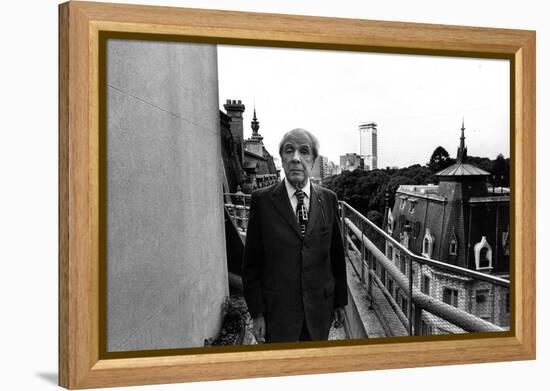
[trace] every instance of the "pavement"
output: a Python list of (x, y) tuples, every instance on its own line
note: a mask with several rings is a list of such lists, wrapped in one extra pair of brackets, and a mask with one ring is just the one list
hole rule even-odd
[[(253, 345), (258, 344), (252, 332), (252, 320), (247, 310), (245, 313), (245, 334), (243, 340), (243, 345)], [(346, 335), (345, 328), (342, 326), (335, 328), (333, 324), (329, 332), (329, 340), (343, 340), (348, 339)], [(238, 295), (232, 295), (232, 302), (238, 303), (239, 307), (244, 306), (246, 307), (243, 297)]]

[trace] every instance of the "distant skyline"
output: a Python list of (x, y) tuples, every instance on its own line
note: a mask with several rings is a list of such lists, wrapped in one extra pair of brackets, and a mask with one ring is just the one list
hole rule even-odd
[(301, 127), (311, 131), (320, 139), (320, 154), (339, 165), (340, 155), (359, 152), (359, 123), (376, 122), (378, 126), (378, 168), (396, 166), (400, 167), (427, 163), (434, 149), (441, 145), (455, 158), (463, 117), (466, 130), (466, 143), (469, 155), (487, 157), (493, 159), (501, 152), (507, 158), (510, 154), (509, 125), (509, 61), (504, 60), (326, 51), (320, 50), (268, 48), (218, 45), (218, 65), (220, 110), (227, 99), (240, 99), (247, 106), (243, 116), (244, 138), (251, 136), (250, 123), (255, 105), (265, 146), (271, 154), (278, 156), (278, 144), (283, 134), (292, 128)]

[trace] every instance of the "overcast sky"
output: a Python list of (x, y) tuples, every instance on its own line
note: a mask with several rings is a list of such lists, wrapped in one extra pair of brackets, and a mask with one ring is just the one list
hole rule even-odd
[(436, 147), (441, 144), (454, 158), (459, 141), (461, 123), (464, 116), (468, 155), (494, 158), (500, 153), (509, 158), (509, 61), (501, 60), (383, 54), (296, 49), (262, 48), (218, 45), (219, 100), (222, 111), (226, 99), (241, 99), (246, 106), (244, 117), (244, 138), (251, 136), (250, 122), (255, 104), (260, 125), (259, 133), (264, 137), (264, 143), (271, 154), (277, 157), (280, 138), (288, 130), (298, 127), (308, 129), (318, 136), (320, 143), (320, 153), (339, 165), (339, 156), (351, 152), (359, 153), (359, 123), (375, 121), (378, 125), (378, 166), (408, 166), (416, 163), (425, 164)]

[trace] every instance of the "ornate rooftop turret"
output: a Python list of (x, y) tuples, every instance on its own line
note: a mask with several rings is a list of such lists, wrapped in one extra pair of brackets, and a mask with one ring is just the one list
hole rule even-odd
[(465, 176), (474, 177), (486, 177), (491, 174), (475, 166), (465, 163), (467, 156), (467, 149), (465, 143), (465, 132), (464, 121), (463, 119), (461, 130), (460, 144), (457, 151), (457, 159), (456, 163), (436, 173), (435, 175), (441, 177), (461, 177)]
[(258, 132), (258, 131), (260, 127), (259, 122), (257, 119), (255, 107), (254, 108), (254, 112), (253, 119), (251, 122), (251, 127), (253, 132), (252, 135), (252, 139), (260, 141), (264, 139), (263, 138)]
[(461, 130), (460, 145), (458, 149), (456, 163), (434, 174), (439, 177), (438, 195), (442, 196), (451, 201), (465, 201), (475, 196), (479, 197), (488, 195), (487, 183), (486, 183), (489, 173), (473, 165), (465, 163), (467, 156), (467, 152), (465, 144), (465, 137), (464, 133), (465, 129), (463, 122)]

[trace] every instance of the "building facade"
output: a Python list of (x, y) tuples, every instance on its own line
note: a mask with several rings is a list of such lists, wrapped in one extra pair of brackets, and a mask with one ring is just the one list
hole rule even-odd
[(325, 156), (319, 155), (315, 161), (313, 166), (312, 171), (310, 178), (312, 182), (317, 184), (321, 183), (321, 181), (329, 176), (329, 165), (328, 158)]
[(364, 160), (364, 170), (374, 170), (378, 168), (378, 145), (377, 128), (377, 124), (373, 122), (367, 122), (359, 125), (360, 140), (360, 154)]
[(362, 156), (355, 153), (347, 153), (340, 156), (340, 173), (344, 171), (353, 171), (356, 169), (365, 170), (364, 158)]
[[(398, 188), (393, 209), (387, 211), (385, 231), (410, 251), (423, 257), (468, 269), (508, 279), (510, 262), (509, 189), (495, 189), (488, 185), (489, 173), (467, 163), (467, 150), (465, 145), (464, 126), (462, 126), (456, 164), (437, 173), (439, 185), (403, 185)], [(506, 328), (509, 323), (509, 294), (508, 289), (491, 286), (487, 283), (446, 272), (424, 265), (415, 265), (413, 281), (428, 295), (473, 314), (478, 317)], [(397, 248), (386, 242), (386, 256), (407, 272)], [(445, 325), (427, 315), (424, 320), (425, 326), (432, 329), (432, 333), (445, 332)]]
[(331, 161), (329, 161), (327, 170), (328, 172), (328, 176), (337, 175), (339, 174), (339, 167), (338, 165)]
[(251, 126), (252, 132), (251, 137), (245, 140), (242, 115), (245, 110), (245, 106), (241, 100), (228, 100), (224, 104), (227, 114), (220, 111), (220, 123), (222, 138), (222, 156), (224, 160), (225, 175), (228, 192), (233, 193), (240, 189), (245, 193), (249, 194), (255, 189), (271, 185), (279, 181), (279, 170), (275, 165), (274, 158), (266, 149), (263, 143), (263, 138), (259, 133), (260, 123), (257, 118), (255, 108)]

